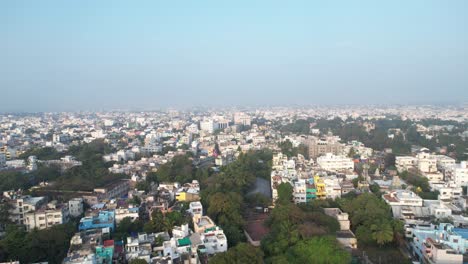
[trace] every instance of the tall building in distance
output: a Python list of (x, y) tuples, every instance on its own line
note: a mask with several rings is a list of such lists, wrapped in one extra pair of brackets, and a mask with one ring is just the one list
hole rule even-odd
[(313, 138), (309, 139), (308, 145), (309, 149), (309, 157), (315, 159), (318, 157), (327, 153), (331, 153), (335, 155), (337, 155), (341, 153), (344, 145), (339, 142), (339, 137), (328, 136), (330, 137), (322, 138)]
[(251, 124), (251, 117), (246, 114), (242, 112), (238, 112), (234, 114), (234, 124), (239, 125), (250, 126)]

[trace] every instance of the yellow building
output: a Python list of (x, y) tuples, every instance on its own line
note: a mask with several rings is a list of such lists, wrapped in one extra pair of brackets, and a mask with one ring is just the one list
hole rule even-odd
[(319, 199), (326, 199), (326, 195), (325, 184), (321, 178), (317, 175), (315, 175), (314, 178), (314, 182), (316, 189), (316, 197)]
[(194, 201), (199, 201), (200, 199), (199, 195), (195, 193), (183, 192), (177, 192), (176, 195), (176, 201), (182, 202), (189, 201), (189, 202)]

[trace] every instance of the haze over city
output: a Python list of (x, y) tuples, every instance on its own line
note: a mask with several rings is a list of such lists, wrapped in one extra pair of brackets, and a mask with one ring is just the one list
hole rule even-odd
[(121, 1), (5, 1), (0, 4), (0, 91), (1, 97), (0, 112), (101, 110), (118, 109), (153, 109), (171, 107), (245, 105), (383, 104), (462, 103), (468, 100), (468, 1), (287, 1), (201, 1), (179, 2), (142, 1), (137, 3)]

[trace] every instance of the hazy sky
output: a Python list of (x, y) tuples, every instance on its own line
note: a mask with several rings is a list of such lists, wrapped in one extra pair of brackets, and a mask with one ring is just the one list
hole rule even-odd
[(468, 101), (468, 0), (457, 0), (319, 1), (238, 1), (155, 1), (32, 1), (0, 0), (0, 111), (41, 111), (128, 108), (139, 107), (145, 108), (176, 107), (196, 105), (279, 105), (385, 103), (420, 103)]

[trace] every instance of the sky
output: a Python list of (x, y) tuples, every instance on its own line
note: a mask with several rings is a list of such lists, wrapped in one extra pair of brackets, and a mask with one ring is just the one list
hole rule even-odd
[(468, 0), (449, 0), (327, 1), (257, 1), (253, 0), (219, 1), (156, 1), (38, 1), (0, 0), (0, 112), (14, 112), (132, 109), (157, 109), (171, 107), (212, 106), (235, 106), (371, 104), (408, 104), (468, 102)]

